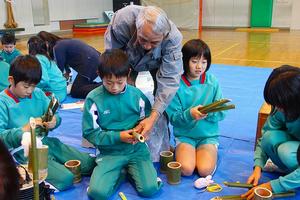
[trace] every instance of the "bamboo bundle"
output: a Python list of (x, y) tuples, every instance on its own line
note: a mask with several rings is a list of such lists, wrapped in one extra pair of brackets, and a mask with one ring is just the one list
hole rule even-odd
[[(48, 122), (52, 120), (54, 115), (57, 110), (59, 106), (59, 104), (56, 98), (52, 96), (46, 112), (43, 116), (42, 118), (42, 122)], [(45, 133), (43, 134), (47, 135), (49, 131), (48, 128), (44, 127), (43, 126), (41, 133)]]
[(198, 109), (200, 112), (205, 114), (209, 113), (222, 111), (232, 109), (236, 108), (234, 104), (227, 105), (225, 104), (229, 102), (232, 100), (226, 99), (221, 99), (219, 100), (214, 102), (208, 105), (202, 107)]

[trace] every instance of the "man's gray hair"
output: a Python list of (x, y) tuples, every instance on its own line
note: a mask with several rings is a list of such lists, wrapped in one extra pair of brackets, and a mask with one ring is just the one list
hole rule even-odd
[(168, 34), (171, 29), (171, 26), (166, 14), (161, 8), (153, 6), (146, 6), (148, 7), (144, 7), (139, 13), (136, 20), (136, 26), (138, 30), (142, 28), (146, 22), (153, 25), (153, 32), (157, 33), (158, 34), (163, 34), (164, 36)]

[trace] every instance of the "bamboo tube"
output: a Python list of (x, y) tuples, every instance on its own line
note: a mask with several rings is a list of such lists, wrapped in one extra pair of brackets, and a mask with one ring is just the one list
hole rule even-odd
[(140, 142), (144, 143), (145, 141), (145, 140), (144, 136), (136, 132), (133, 132), (132, 135)]
[(242, 183), (236, 182), (229, 182), (225, 181), (224, 183), (223, 181), (223, 184), (229, 187), (234, 187), (245, 188), (249, 188), (249, 189), (253, 187), (254, 187), (253, 184)]
[(210, 104), (198, 109), (201, 113), (206, 113), (206, 111), (215, 107), (217, 107), (226, 103), (230, 102), (230, 100), (228, 99), (221, 99), (219, 100), (214, 102)]
[(34, 195), (34, 200), (39, 200), (39, 184), (38, 167), (38, 158), (37, 154), (36, 139), (35, 131), (36, 125), (35, 119), (31, 117), (30, 119), (30, 123), (31, 139), (31, 144), (32, 148), (31, 149), (33, 157), (32, 156), (33, 164), (32, 169), (33, 173), (33, 177)]

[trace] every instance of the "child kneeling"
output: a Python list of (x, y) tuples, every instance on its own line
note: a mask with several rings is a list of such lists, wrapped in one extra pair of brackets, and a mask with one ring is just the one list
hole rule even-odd
[(83, 137), (97, 147), (100, 152), (96, 159), (97, 165), (94, 170), (90, 181), (90, 185), (88, 191), (88, 196), (96, 200), (108, 199), (116, 190), (125, 177), (124, 169), (126, 169), (134, 182), (137, 191), (139, 195), (147, 197), (151, 196), (157, 192), (161, 187), (162, 183), (157, 181), (157, 174), (150, 157), (150, 153), (146, 143), (138, 142), (132, 134), (139, 121), (148, 116), (151, 110), (150, 102), (140, 90), (127, 84), (127, 79), (130, 72), (130, 66), (127, 55), (121, 50), (114, 49), (112, 50), (107, 50), (101, 55), (98, 70), (99, 75), (103, 82), (103, 85), (91, 91), (87, 96), (84, 107), (83, 120)]

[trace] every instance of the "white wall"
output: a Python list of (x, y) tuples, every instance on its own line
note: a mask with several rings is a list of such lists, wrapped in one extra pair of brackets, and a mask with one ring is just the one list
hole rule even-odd
[(169, 19), (176, 24), (177, 27), (183, 28), (194, 29), (198, 29), (198, 24), (199, 4), (199, 0), (141, 0), (141, 4), (146, 6), (151, 5), (157, 6), (163, 9), (166, 13)]
[[(42, 30), (49, 31), (55, 31), (59, 30), (59, 20), (89, 19), (99, 18), (99, 20), (103, 21), (103, 11), (108, 10), (112, 10), (112, 0), (48, 0), (49, 4), (49, 13), (50, 21), (49, 25), (41, 26), (34, 26), (33, 20), (32, 9), (32, 4), (31, 0), (15, 0), (15, 2), (13, 5), (14, 17), (20, 28), (25, 28), (25, 32), (19, 32), (16, 34), (33, 34), (38, 32)], [(4, 28), (3, 25), (6, 21), (6, 8), (4, 0), (0, 0), (0, 28)]]
[(300, 1), (298, 0), (293, 0), (292, 12), (291, 21), (290, 19), (291, 23), (290, 28), (293, 30), (300, 30)]
[(250, 22), (250, 12), (251, 0), (203, 0), (203, 26), (220, 27), (245, 27), (249, 26)]
[(291, 16), (293, 3), (292, 0), (273, 0), (273, 10), (272, 23), (272, 27), (285, 28), (289, 28), (291, 24)]

